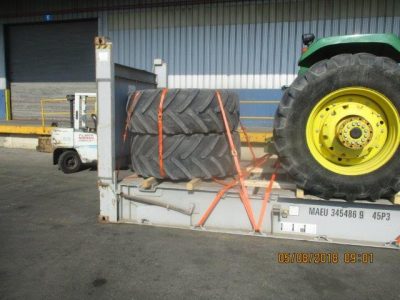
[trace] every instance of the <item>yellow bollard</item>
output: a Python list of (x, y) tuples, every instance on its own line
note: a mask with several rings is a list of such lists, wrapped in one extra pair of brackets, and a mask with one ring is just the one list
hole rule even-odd
[(10, 95), (10, 91), (11, 90), (7, 89), (5, 91), (5, 98), (6, 114), (6, 119), (7, 121), (11, 120), (11, 106)]

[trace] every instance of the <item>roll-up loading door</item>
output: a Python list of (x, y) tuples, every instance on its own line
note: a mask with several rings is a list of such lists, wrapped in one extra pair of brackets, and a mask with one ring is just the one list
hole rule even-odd
[[(7, 76), (11, 91), (11, 102), (13, 119), (40, 119), (40, 98), (61, 98), (76, 92), (96, 92), (95, 77), (95, 62), (93, 41), (97, 33), (97, 20), (80, 20), (75, 21), (47, 23), (8, 25), (6, 29), (6, 42)], [(48, 110), (57, 110), (62, 109), (58, 104), (47, 106)]]

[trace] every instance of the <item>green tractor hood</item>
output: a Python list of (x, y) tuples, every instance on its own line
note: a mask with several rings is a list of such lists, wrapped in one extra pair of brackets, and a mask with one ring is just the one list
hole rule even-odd
[(346, 53), (370, 53), (379, 56), (389, 57), (399, 63), (400, 61), (400, 38), (393, 34), (361, 34), (357, 35), (335, 36), (318, 39), (311, 43), (307, 49), (300, 58), (298, 65), (301, 67), (299, 73), (302, 74), (315, 63), (324, 59), (328, 59), (336, 55)]

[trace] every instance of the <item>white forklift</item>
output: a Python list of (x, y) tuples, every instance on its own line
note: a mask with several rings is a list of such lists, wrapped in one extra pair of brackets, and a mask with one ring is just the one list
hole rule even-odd
[(53, 149), (53, 164), (59, 166), (59, 169), (65, 173), (72, 173), (77, 172), (81, 169), (83, 165), (95, 165), (97, 162), (97, 112), (96, 93), (76, 93), (73, 95), (67, 95), (67, 99), (70, 104), (70, 128), (53, 128), (51, 136), (51, 142)]

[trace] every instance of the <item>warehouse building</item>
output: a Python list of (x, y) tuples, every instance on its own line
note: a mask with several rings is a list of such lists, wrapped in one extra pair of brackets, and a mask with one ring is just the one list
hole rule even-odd
[[(350, 34), (373, 33), (389, 33), (400, 34), (400, 2), (395, 0), (299, 0), (211, 1), (203, 0), (169, 1), (102, 0), (92, 1), (42, 0), (38, 1), (17, 0), (0, 3), (0, 119), (40, 119), (40, 98), (58, 98), (74, 92), (92, 92), (96, 91), (95, 80), (93, 39), (96, 35), (109, 36), (113, 42), (115, 62), (133, 67), (153, 71), (155, 58), (162, 59), (167, 65), (167, 82), (169, 88), (220, 88), (239, 89), (241, 100), (279, 100), (281, 93), (281, 87), (292, 82), (298, 70), (296, 63), (301, 53), (301, 34), (311, 32), (318, 37)], [(242, 104), (242, 115), (249, 125), (268, 126), (269, 117), (275, 109), (275, 105)]]

